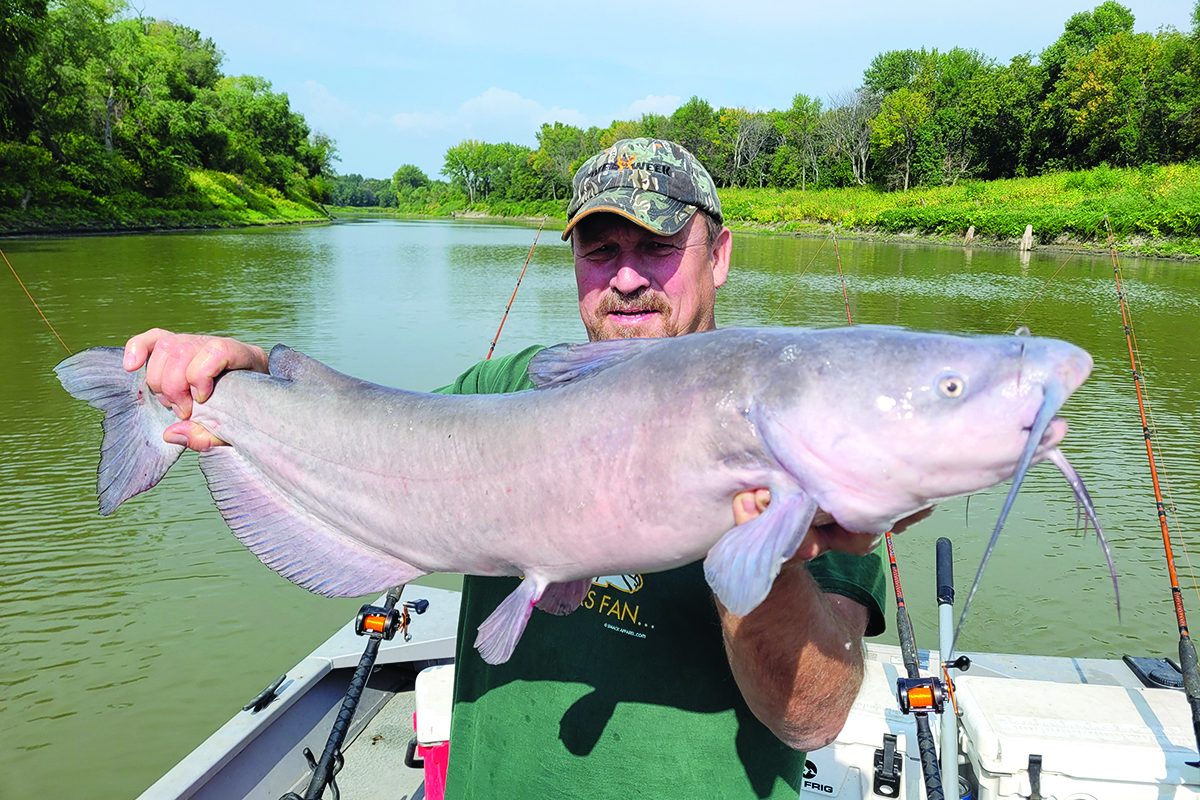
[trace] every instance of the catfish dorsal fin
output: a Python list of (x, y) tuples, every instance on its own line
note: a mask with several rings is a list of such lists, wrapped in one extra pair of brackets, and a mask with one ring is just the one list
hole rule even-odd
[(277, 344), (271, 350), (269, 356), (269, 371), (272, 376), (291, 381), (308, 381), (326, 384), (340, 388), (350, 388), (373, 385), (368, 382), (343, 374), (300, 352), (281, 344)]
[(601, 341), (571, 344), (561, 344), (547, 348), (536, 354), (530, 362), (527, 371), (530, 378), (538, 389), (563, 385), (589, 376), (630, 359), (662, 343), (662, 339), (617, 339)]

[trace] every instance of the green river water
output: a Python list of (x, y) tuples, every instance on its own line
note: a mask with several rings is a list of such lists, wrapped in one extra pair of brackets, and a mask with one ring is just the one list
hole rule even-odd
[[(274, 575), (236, 542), (211, 504), (193, 457), (185, 458), (155, 490), (128, 503), (109, 519), (97, 515), (94, 490), (99, 437), (98, 416), (63, 393), (51, 369), (66, 354), (12, 277), (0, 275), (0, 679), (0, 798), (133, 797), (353, 614), (362, 601), (317, 598)], [(117, 344), (149, 326), (227, 334), (267, 346), (282, 341), (355, 376), (415, 390), (443, 385), (485, 354), (535, 233), (529, 226), (480, 223), (373, 220), (317, 227), (4, 241), (0, 245), (70, 348)], [(1035, 467), (1008, 523), (959, 644), (965, 649), (1086, 656), (1174, 653), (1177, 638), (1111, 265), (1106, 258), (1039, 251), (1024, 259), (1011, 251), (841, 241), (840, 246), (853, 321), (958, 331), (1003, 332), (1061, 265), (1061, 272), (1020, 318), (1036, 334), (1066, 338), (1092, 352), (1097, 369), (1061, 413), (1073, 426), (1062, 448), (1086, 481), (1113, 545), (1124, 615), (1119, 623), (1108, 573), (1095, 538), (1076, 536), (1073, 496), (1053, 466)], [(1200, 488), (1200, 270), (1197, 265), (1126, 259), (1123, 265), (1171, 490), (1185, 536), (1197, 526)], [(826, 244), (800, 281), (821, 240), (738, 235), (730, 280), (718, 295), (720, 325), (843, 325), (847, 318), (832, 247)], [(1007, 487), (951, 502), (895, 541), (919, 646), (936, 646), (932, 543), (941, 535), (953, 537), (959, 590), (972, 578)], [(569, 249), (549, 230), (542, 236), (496, 352), (581, 339)], [(1200, 615), (1187, 553), (1176, 544), (1186, 602)]]

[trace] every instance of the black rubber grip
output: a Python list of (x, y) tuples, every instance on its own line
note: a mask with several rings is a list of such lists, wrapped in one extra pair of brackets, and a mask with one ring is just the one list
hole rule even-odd
[(936, 541), (936, 563), (937, 603), (942, 604), (952, 604), (954, 600), (953, 571), (952, 560), (952, 545), (949, 539), (942, 537)]

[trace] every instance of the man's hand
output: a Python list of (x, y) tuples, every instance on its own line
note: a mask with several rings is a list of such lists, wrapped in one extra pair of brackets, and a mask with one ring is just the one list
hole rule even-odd
[(264, 373), (268, 371), (268, 357), (262, 349), (233, 339), (200, 335), (178, 334), (156, 328), (133, 337), (126, 343), (123, 365), (127, 371), (134, 371), (147, 364), (146, 382), (148, 387), (165, 407), (172, 408), (181, 421), (167, 428), (163, 437), (165, 441), (186, 446), (200, 452), (225, 443), (199, 424), (188, 421), (192, 413), (194, 403), (203, 403), (211, 396), (215, 378), (226, 370), (247, 369)]

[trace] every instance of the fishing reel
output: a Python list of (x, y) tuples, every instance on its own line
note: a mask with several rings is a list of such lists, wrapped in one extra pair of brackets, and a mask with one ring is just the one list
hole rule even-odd
[(388, 608), (370, 605), (363, 605), (355, 621), (355, 631), (357, 635), (367, 635), (373, 638), (389, 641), (393, 639), (397, 632), (401, 632), (405, 642), (412, 640), (408, 629), (411, 622), (411, 613), (424, 614), (429, 605), (429, 601), (424, 599), (410, 601), (406, 601), (398, 607)]
[(943, 681), (937, 677), (919, 678), (911, 678), (899, 677), (897, 681), (897, 696), (901, 710), (904, 714), (917, 713), (942, 713), (945, 706), (946, 691)]

